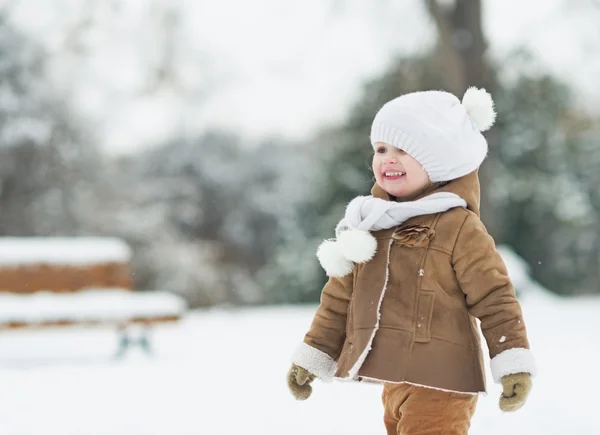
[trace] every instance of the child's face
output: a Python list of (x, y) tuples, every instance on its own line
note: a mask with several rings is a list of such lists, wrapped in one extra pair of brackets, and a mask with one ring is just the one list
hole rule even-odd
[(393, 146), (383, 142), (377, 142), (375, 145), (375, 153), (373, 157), (372, 167), (376, 181), (387, 193), (401, 199), (408, 199), (417, 195), (430, 185), (430, 180), (427, 174), (421, 165), (413, 158), (405, 152)]

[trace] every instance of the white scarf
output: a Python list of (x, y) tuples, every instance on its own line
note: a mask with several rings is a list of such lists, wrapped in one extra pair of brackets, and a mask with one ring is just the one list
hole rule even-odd
[(414, 201), (402, 202), (388, 201), (370, 196), (360, 196), (353, 199), (346, 208), (345, 216), (338, 224), (335, 229), (337, 240), (326, 240), (320, 246), (317, 252), (317, 256), (327, 275), (340, 277), (352, 272), (353, 263), (363, 263), (369, 261), (375, 254), (377, 242), (369, 232), (392, 228), (401, 224), (411, 218), (416, 216), (440, 213), (456, 207), (466, 207), (466, 201), (456, 194), (448, 192), (439, 192)]

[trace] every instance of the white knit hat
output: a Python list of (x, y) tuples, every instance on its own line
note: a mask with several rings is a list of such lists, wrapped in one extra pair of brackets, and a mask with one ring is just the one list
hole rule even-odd
[(423, 166), (432, 182), (447, 181), (459, 178), (477, 169), (485, 159), (488, 149), (487, 141), (481, 133), (491, 127), (494, 123), (496, 115), (493, 101), (489, 93), (482, 89), (471, 87), (465, 93), (461, 102), (457, 97), (450, 93), (442, 91), (428, 91), (409, 93), (396, 98), (385, 104), (376, 115), (372, 124), (370, 139), (374, 149), (377, 142), (385, 142), (406, 152)]

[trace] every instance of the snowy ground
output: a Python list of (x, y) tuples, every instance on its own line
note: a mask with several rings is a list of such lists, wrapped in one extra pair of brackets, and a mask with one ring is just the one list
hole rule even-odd
[[(155, 331), (156, 355), (151, 359), (136, 350), (119, 363), (110, 357), (116, 343), (114, 334), (108, 330), (79, 328), (49, 332), (13, 332), (0, 334), (0, 435), (96, 435), (195, 434), (212, 435), (245, 433), (249, 435), (342, 434), (348, 435), (383, 434), (378, 386), (346, 383), (316, 384), (313, 396), (306, 402), (295, 402), (286, 390), (285, 377), (291, 352), (306, 330), (315, 306), (302, 307), (198, 311), (194, 312), (178, 326), (164, 326)], [(532, 345), (541, 369), (526, 407), (516, 414), (502, 414), (497, 407), (498, 386), (490, 384), (488, 396), (481, 397), (471, 434), (499, 435), (564, 434), (592, 435), (600, 433), (597, 363), (600, 358), (600, 342), (597, 338), (600, 327), (600, 298), (559, 301), (541, 293), (532, 293), (522, 299)]]

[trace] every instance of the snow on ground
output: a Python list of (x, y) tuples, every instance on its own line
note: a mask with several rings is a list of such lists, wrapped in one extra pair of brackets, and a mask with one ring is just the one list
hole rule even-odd
[[(150, 359), (136, 349), (121, 362), (110, 359), (117, 345), (114, 331), (76, 328), (37, 332), (1, 332), (0, 337), (0, 433), (4, 435), (118, 435), (189, 434), (218, 435), (244, 433), (250, 435), (287, 434), (344, 435), (384, 434), (378, 385), (316, 382), (314, 394), (307, 402), (296, 402), (287, 391), (285, 379), (290, 355), (308, 327), (316, 306), (195, 311), (179, 324), (157, 328), (154, 335), (155, 355)], [(532, 345), (540, 370), (528, 403), (516, 414), (502, 414), (497, 407), (499, 386), (490, 383), (488, 396), (481, 397), (470, 434), (482, 435), (559, 434), (597, 435), (600, 431), (600, 414), (597, 410), (600, 379), (597, 375), (597, 362), (600, 358), (600, 343), (597, 338), (600, 327), (600, 298), (559, 300), (536, 289), (523, 295), (523, 307)]]

